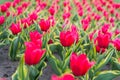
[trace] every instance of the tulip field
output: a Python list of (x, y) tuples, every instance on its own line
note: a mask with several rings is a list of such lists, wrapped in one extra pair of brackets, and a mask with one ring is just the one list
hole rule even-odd
[[(120, 0), (0, 0), (0, 50), (3, 50), (3, 54), (4, 52), (3, 47), (7, 46), (8, 52), (6, 56), (10, 59), (12, 66), (15, 66), (14, 62), (18, 61), (17, 67), (12, 74), (10, 79), (0, 76), (0, 80), (120, 80), (120, 22)], [(45, 75), (45, 69), (51, 69), (51, 73)], [(50, 76), (48, 79), (44, 76)], [(0, 59), (1, 61), (2, 63), (2, 59)], [(41, 77), (44, 75), (42, 79)]]

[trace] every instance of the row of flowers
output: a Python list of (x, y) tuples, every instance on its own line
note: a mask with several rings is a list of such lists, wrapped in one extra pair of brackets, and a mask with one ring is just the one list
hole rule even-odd
[[(37, 1), (31, 0), (27, 1), (19, 0), (15, 0), (11, 2), (6, 2), (0, 6), (0, 43), (1, 41), (0, 47), (6, 45), (10, 45), (9, 54), (10, 59), (14, 61), (20, 59), (20, 63), (16, 71), (12, 76), (12, 80), (37, 80), (42, 74), (43, 69), (48, 65), (50, 65), (55, 74), (51, 75), (51, 80), (90, 80), (111, 80), (116, 77), (120, 75), (120, 65), (119, 61), (120, 55), (119, 53), (120, 49), (120, 40), (119, 36), (120, 32), (119, 27), (120, 13), (119, 15), (120, 4), (115, 2), (112, 0), (80, 0), (82, 1), (76, 0), (35, 0)], [(102, 70), (106, 64), (110, 66), (109, 70)]]

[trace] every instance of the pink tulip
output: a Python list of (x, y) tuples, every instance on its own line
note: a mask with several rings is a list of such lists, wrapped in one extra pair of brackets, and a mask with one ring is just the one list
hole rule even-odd
[(1, 10), (1, 12), (6, 12), (8, 10), (7, 6), (3, 4), (3, 5), (0, 6)]
[(76, 28), (72, 26), (72, 31), (64, 31), (60, 32), (60, 40), (61, 44), (65, 47), (68, 47), (72, 45), (73, 43), (74, 45), (75, 40), (77, 42), (79, 38), (79, 36), (77, 32), (77, 29)]
[(5, 21), (5, 17), (4, 16), (0, 16), (0, 25), (4, 24)]
[(75, 80), (74, 76), (71, 74), (67, 74), (69, 73), (65, 74), (61, 75), (63, 76), (52, 75), (51, 80)]
[(81, 76), (85, 75), (88, 71), (88, 70), (96, 63), (92, 61), (92, 62), (89, 61), (86, 55), (87, 54), (80, 54), (79, 57), (76, 53), (72, 53), (71, 57), (70, 58), (70, 68), (75, 76)]
[(42, 57), (45, 53), (45, 50), (42, 50), (37, 46), (36, 45), (34, 42), (26, 42), (25, 45), (26, 45), (25, 56), (25, 63), (28, 65), (35, 65), (39, 63)]
[(108, 34), (103, 34), (99, 33), (97, 39), (98, 46), (101, 48), (107, 48), (110, 42), (110, 35)]
[(114, 40), (113, 43), (115, 48), (119, 51), (120, 51), (120, 38), (119, 40), (118, 38)]
[(50, 27), (50, 21), (48, 20), (41, 19), (39, 23), (40, 27), (42, 31), (47, 31)]
[(17, 35), (20, 31), (21, 33), (21, 29), (19, 24), (12, 23), (10, 27), (11, 32), (15, 35)]

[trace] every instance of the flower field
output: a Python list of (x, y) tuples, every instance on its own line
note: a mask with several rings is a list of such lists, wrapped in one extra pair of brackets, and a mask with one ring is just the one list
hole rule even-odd
[[(0, 6), (0, 48), (5, 46), (9, 46), (9, 51), (7, 55), (11, 61), (11, 64), (15, 62), (15, 61), (19, 61), (16, 71), (12, 74), (11, 79), (14, 80), (39, 80), (47, 66), (52, 68), (52, 73), (49, 73), (50, 77), (49, 80), (113, 80), (120, 76), (120, 19), (120, 0), (22, 0), (4, 1), (2, 0)], [(4, 78), (0, 78), (0, 80), (7, 80)], [(108, 65), (107, 69), (104, 68)], [(41, 79), (46, 80), (46, 78)]]

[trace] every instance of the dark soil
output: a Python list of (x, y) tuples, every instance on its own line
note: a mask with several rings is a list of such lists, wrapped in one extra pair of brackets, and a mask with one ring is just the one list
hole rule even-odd
[[(12, 80), (11, 77), (12, 75), (15, 71), (16, 70), (19, 63), (19, 61), (11, 61), (8, 57), (8, 46), (4, 46), (6, 47), (0, 48), (0, 79), (1, 80), (3, 80), (1, 78), (6, 78), (6, 80)], [(50, 66), (48, 65), (43, 71), (43, 75), (38, 79), (40, 80), (50, 80), (51, 75), (54, 74)], [(108, 70), (109, 68), (109, 66), (108, 65), (104, 67), (104, 70)], [(113, 80), (120, 80), (120, 77), (118, 77)]]
[[(12, 80), (11, 77), (12, 75), (15, 71), (16, 70), (19, 63), (19, 61), (11, 61), (8, 56), (8, 51), (9, 47), (8, 46), (4, 46), (6, 47), (0, 48), (0, 79), (1, 80), (3, 80), (1, 78), (6, 78), (8, 80)], [(52, 71), (50, 66), (47, 66), (43, 71), (43, 75), (38, 79), (41, 80), (50, 80), (50, 78), (53, 73), (53, 71)]]

